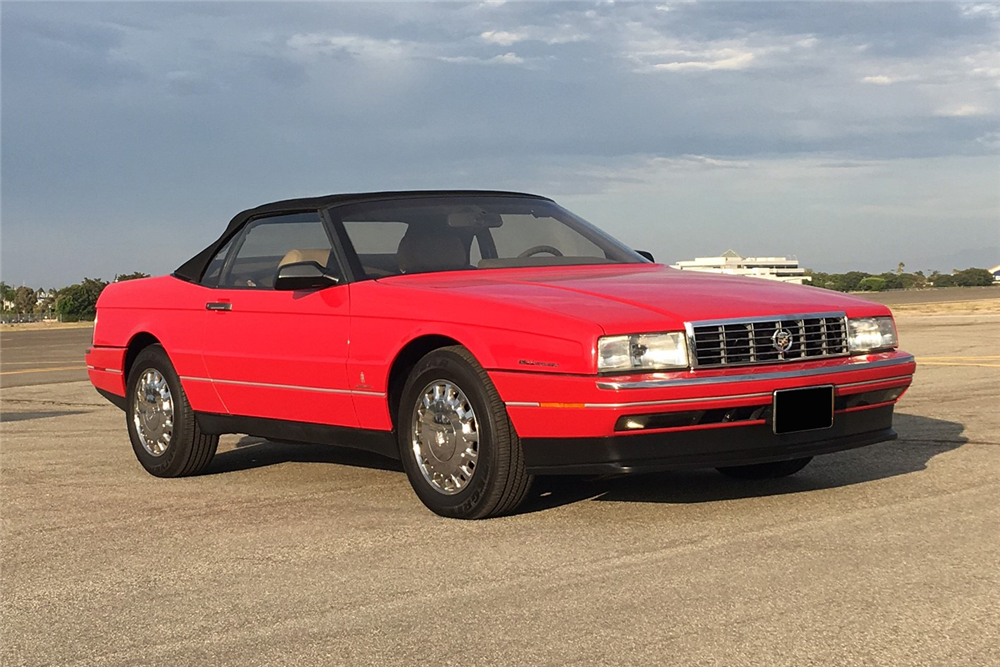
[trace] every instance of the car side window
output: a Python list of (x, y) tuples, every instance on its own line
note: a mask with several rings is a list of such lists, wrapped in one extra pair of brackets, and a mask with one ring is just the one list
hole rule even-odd
[(252, 289), (273, 289), (279, 267), (290, 262), (315, 261), (325, 268), (331, 275), (341, 276), (327, 231), (317, 212), (308, 212), (282, 215), (255, 219), (248, 223), (235, 242), (237, 246), (234, 255), (226, 261), (218, 285), (222, 287)]
[(348, 219), (342, 221), (365, 275), (370, 278), (382, 277), (399, 273), (396, 257), (397, 249), (408, 228), (408, 223), (392, 221), (353, 221)]

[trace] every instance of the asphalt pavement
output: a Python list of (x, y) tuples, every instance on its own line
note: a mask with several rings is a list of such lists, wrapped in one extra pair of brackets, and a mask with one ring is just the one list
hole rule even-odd
[(85, 353), (91, 342), (93, 330), (92, 326), (70, 328), (32, 329), (19, 330), (15, 327), (7, 328), (0, 332), (0, 387), (12, 387), (42, 384), (58, 384), (87, 379)]
[(855, 294), (890, 306), (899, 305), (942, 303), (955, 303), (979, 300), (1000, 298), (1000, 285), (995, 285), (988, 287), (960, 287), (938, 288), (919, 290), (893, 290), (882, 292), (874, 292)]
[[(330, 447), (279, 445), (249, 437), (227, 436), (207, 475), (165, 481), (145, 474), (130, 451), (123, 415), (83, 381), (11, 386), (3, 388), (0, 517), (0, 664), (15, 665), (471, 665), (569, 664), (704, 665), (1000, 665), (1000, 435), (1000, 315), (899, 317), (902, 346), (918, 356), (917, 380), (897, 409), (898, 441), (818, 458), (795, 478), (743, 483), (704, 470), (605, 480), (541, 479), (524, 513), (480, 523), (437, 518), (420, 505), (398, 467), (389, 460)], [(76, 349), (74, 334), (48, 351)], [(4, 372), (12, 354), (2, 337)]]

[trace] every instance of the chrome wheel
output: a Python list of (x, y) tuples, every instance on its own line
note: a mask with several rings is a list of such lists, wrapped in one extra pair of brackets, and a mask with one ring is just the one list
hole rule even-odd
[(447, 380), (434, 380), (421, 391), (412, 415), (411, 426), (411, 445), (418, 467), (426, 481), (437, 491), (446, 495), (456, 495), (468, 485), (476, 471), (479, 447), (479, 424), (473, 408), (465, 393), (453, 383)]
[(133, 421), (136, 433), (144, 450), (154, 457), (162, 456), (168, 449), (172, 436), (174, 420), (174, 404), (169, 386), (165, 378), (158, 370), (150, 368), (144, 371), (137, 382), (133, 399)]

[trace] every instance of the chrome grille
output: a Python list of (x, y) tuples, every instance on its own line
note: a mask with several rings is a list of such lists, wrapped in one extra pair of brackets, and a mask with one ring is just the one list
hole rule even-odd
[[(848, 355), (846, 316), (842, 313), (815, 314), (695, 322), (687, 324), (689, 342), (694, 366), (699, 368), (774, 363)], [(787, 351), (782, 352), (774, 343), (776, 333), (783, 330), (790, 334), (791, 344)]]

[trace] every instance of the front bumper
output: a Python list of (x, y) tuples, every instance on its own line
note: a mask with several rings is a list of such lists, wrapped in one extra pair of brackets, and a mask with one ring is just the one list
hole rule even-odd
[[(890, 352), (801, 363), (609, 378), (495, 371), (490, 373), (523, 444), (527, 465), (532, 473), (607, 473), (687, 467), (710, 467), (772, 461), (836, 451), (896, 438), (891, 428), (893, 405), (912, 382), (914, 358), (905, 352)], [(833, 384), (835, 396), (834, 426), (828, 429), (781, 435), (773, 434), (770, 410), (774, 390)]]
[(823, 430), (781, 435), (774, 434), (769, 424), (758, 424), (740, 427), (622, 435), (593, 438), (522, 438), (526, 466), (530, 474), (616, 474), (650, 472), (673, 469), (736, 466), (799, 458), (840, 451), (896, 439), (898, 435), (891, 429), (893, 409), (892, 404), (859, 411), (837, 414), (833, 428)]

